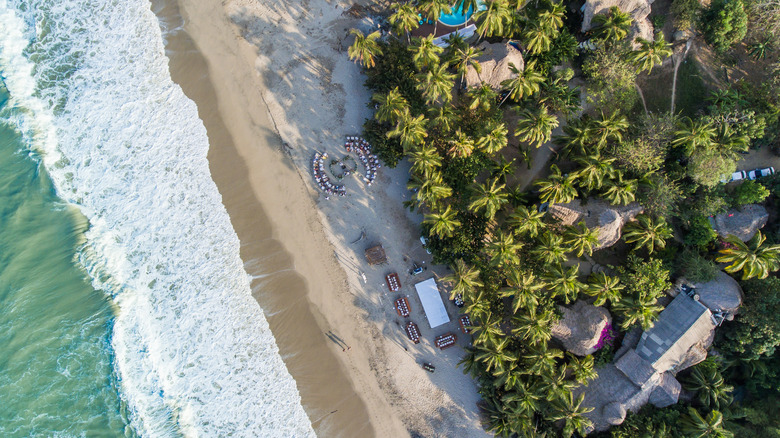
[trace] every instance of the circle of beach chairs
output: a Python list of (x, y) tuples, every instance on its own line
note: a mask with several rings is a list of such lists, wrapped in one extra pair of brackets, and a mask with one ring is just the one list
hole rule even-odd
[(349, 152), (353, 152), (357, 154), (361, 162), (366, 169), (366, 173), (363, 177), (369, 187), (371, 186), (376, 177), (376, 172), (381, 166), (381, 165), (377, 156), (371, 153), (372, 149), (371, 145), (364, 139), (358, 136), (346, 136), (345, 149)]
[(325, 171), (324, 162), (328, 157), (328, 153), (321, 154), (317, 151), (313, 157), (312, 164), (314, 177), (320, 189), (326, 193), (326, 199), (329, 199), (330, 195), (345, 196), (346, 192), (345, 187), (341, 185), (332, 184)]

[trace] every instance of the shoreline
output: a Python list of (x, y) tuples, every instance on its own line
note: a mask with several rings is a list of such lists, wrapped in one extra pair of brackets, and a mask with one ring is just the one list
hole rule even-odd
[[(280, 151), (282, 143), (269, 119), (261, 113), (255, 113), (254, 128), (263, 132), (265, 144), (252, 148), (250, 139), (239, 139), (248, 147), (240, 148), (223, 120), (214, 72), (205, 55), (201, 52), (184, 24), (181, 7), (192, 7), (192, 2), (171, 0), (165, 4), (158, 0), (153, 5), (154, 12), (168, 27), (165, 44), (172, 78), (198, 106), (199, 115), (207, 129), (210, 145), (208, 157), (213, 178), (219, 189), (234, 228), (241, 242), (241, 256), (250, 277), (253, 295), (262, 308), (288, 370), (293, 375), (305, 409), (318, 435), (346, 437), (377, 436), (364, 403), (355, 391), (320, 329), (325, 322), (308, 300), (309, 281), (294, 270), (296, 261), (278, 239), (283, 232), (267, 215), (256, 191), (276, 181), (289, 181), (296, 176)], [(308, 213), (303, 219), (311, 229), (312, 219)], [(231, 29), (222, 27), (225, 36), (232, 36)], [(252, 162), (256, 170), (251, 172), (246, 162)], [(330, 278), (335, 284), (339, 279)]]
[[(406, 273), (410, 263), (430, 261), (417, 238), (422, 217), (403, 208), (402, 202), (407, 199), (408, 162), (393, 169), (382, 168), (372, 188), (353, 178), (345, 180), (349, 194), (329, 201), (314, 186), (309, 167), (314, 151), (343, 154), (344, 136), (360, 134), (363, 120), (371, 115), (365, 104), (370, 98), (359, 67), (347, 59), (344, 34), (359, 21), (341, 14), (351, 5), (341, 1), (314, 0), (302, 5), (273, 0), (261, 5), (247, 0), (155, 0), (153, 7), (164, 28), (172, 78), (196, 104), (209, 136), (211, 172), (241, 243), (241, 257), (250, 276), (253, 295), (263, 309), (283, 359), (298, 388), (303, 405), (318, 436), (356, 437), (379, 436), (490, 436), (481, 427), (476, 403), (479, 399), (475, 382), (456, 366), (464, 351), (458, 347), (438, 352), (432, 338), (456, 329), (459, 310), (448, 302), (452, 324), (430, 330), (411, 284), (445, 274), (446, 267), (426, 265), (432, 269), (416, 278)], [(402, 291), (411, 301), (413, 317), (423, 335), (423, 342), (415, 346), (407, 339), (384, 282), (384, 275), (394, 269), (401, 274)], [(362, 254), (366, 244), (383, 242), (390, 264), (378, 267), (368, 266)], [(436, 363), (436, 374), (429, 374), (419, 365), (424, 362)], [(469, 343), (465, 335), (457, 340), (461, 348)]]

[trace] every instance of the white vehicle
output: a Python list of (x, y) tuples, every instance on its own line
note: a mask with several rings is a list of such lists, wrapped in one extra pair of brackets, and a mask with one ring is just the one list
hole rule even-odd
[(420, 236), (420, 240), (424, 249), (426, 250), (427, 254), (431, 254), (431, 252), (427, 247), (427, 240), (424, 236)]
[(763, 177), (769, 176), (775, 173), (775, 171), (773, 167), (767, 167), (769, 168), (760, 169), (756, 169), (749, 172), (748, 171), (747, 178), (750, 180), (754, 180), (758, 178)]
[(739, 170), (741, 171), (734, 172), (728, 179), (725, 175), (721, 180), (722, 183), (726, 183), (734, 181), (739, 181), (744, 179), (747, 178), (747, 172), (743, 170)]

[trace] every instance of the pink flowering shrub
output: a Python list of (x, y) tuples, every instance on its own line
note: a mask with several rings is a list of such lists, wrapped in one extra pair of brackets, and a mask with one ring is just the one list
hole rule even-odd
[(614, 341), (616, 334), (611, 325), (611, 324), (607, 323), (600, 335), (600, 337), (595, 347), (596, 351), (606, 346), (612, 346), (612, 342)]

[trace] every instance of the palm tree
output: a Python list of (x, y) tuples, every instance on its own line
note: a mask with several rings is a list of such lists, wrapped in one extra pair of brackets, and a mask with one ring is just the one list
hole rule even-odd
[(471, 103), (469, 105), (469, 110), (475, 110), (479, 109), (486, 112), (491, 109), (496, 101), (497, 95), (496, 91), (491, 88), (488, 84), (484, 83), (478, 87), (472, 88), (468, 94), (471, 99)]
[(716, 438), (729, 438), (735, 435), (723, 427), (723, 415), (719, 410), (714, 410), (709, 413), (705, 419), (694, 407), (688, 407), (688, 414), (681, 417), (682, 430), (688, 437), (695, 438), (715, 437)]
[(525, 373), (540, 376), (553, 374), (556, 368), (556, 359), (563, 358), (563, 352), (557, 349), (548, 348), (548, 343), (540, 343), (540, 344), (529, 347), (528, 352), (522, 356), (525, 367)]
[(557, 36), (558, 30), (547, 27), (538, 22), (533, 22), (524, 29), (521, 35), (529, 52), (534, 55), (538, 55), (550, 50), (553, 41)]
[(505, 147), (508, 142), (507, 138), (508, 130), (505, 124), (500, 122), (490, 122), (486, 129), (487, 133), (478, 139), (475, 144), (477, 148), (488, 154), (496, 153)]
[(642, 294), (639, 298), (631, 297), (624, 297), (617, 303), (613, 306), (613, 310), (617, 313), (622, 315), (623, 319), (621, 326), (625, 331), (634, 324), (639, 323), (644, 331), (649, 330), (653, 325), (663, 307), (656, 305), (656, 299)]
[(430, 226), (430, 232), (440, 237), (451, 237), (455, 229), (461, 225), (460, 221), (456, 220), (457, 212), (451, 209), (451, 206), (447, 206), (444, 211), (435, 211), (425, 215), (423, 223)]
[(559, 125), (558, 119), (554, 114), (550, 114), (545, 105), (539, 105), (536, 110), (526, 109), (519, 112), (519, 118), (515, 134), (521, 142), (527, 142), (540, 148), (545, 142), (549, 141), (553, 130)]
[(482, 0), (483, 5), (487, 6), (483, 10), (479, 10), (474, 14), (473, 18), (477, 24), (477, 31), (481, 38), (488, 36), (499, 35), (503, 34), (504, 26), (510, 19), (511, 14), (507, 6), (506, 0)]
[(519, 242), (515, 242), (513, 234), (509, 233), (505, 233), (500, 229), (495, 235), (492, 241), (486, 245), (486, 250), (490, 256), (490, 265), (495, 267), (502, 268), (519, 265), (520, 261), (517, 252), (522, 248), (523, 244)]
[(507, 223), (514, 233), (520, 236), (527, 236), (533, 238), (537, 236), (546, 226), (543, 221), (544, 213), (539, 211), (534, 205), (530, 208), (523, 206), (519, 206), (511, 213), (507, 219)]
[(671, 46), (664, 39), (663, 33), (659, 33), (658, 38), (654, 41), (650, 41), (640, 38), (636, 39), (640, 46), (637, 50), (630, 52), (629, 57), (629, 61), (638, 66), (638, 72), (645, 71), (649, 74), (655, 66), (661, 64), (664, 59), (672, 54)]
[(500, 326), (501, 322), (500, 318), (491, 313), (484, 312), (484, 317), (477, 319), (475, 316), (476, 323), (472, 323), (472, 334), (474, 337), (474, 345), (492, 346), (499, 342), (505, 335)]
[(502, 401), (507, 405), (514, 405), (519, 412), (533, 413), (538, 410), (540, 397), (538, 385), (530, 385), (526, 382), (522, 380), (518, 380), (518, 382), (512, 387), (512, 391), (507, 393), (502, 397)]
[(483, 184), (476, 184), (473, 188), (472, 202), (468, 206), (469, 210), (476, 213), (482, 211), (488, 220), (492, 220), (500, 209), (509, 202), (508, 195), (504, 190), (505, 186), (504, 184), (497, 185), (499, 180), (494, 179)]
[(448, 64), (443, 63), (429, 69), (427, 72), (419, 74), (418, 77), (417, 89), (422, 92), (422, 95), (428, 105), (431, 105), (441, 100), (447, 104), (452, 98), (452, 91), (454, 84), (455, 75), (447, 71)]
[(442, 159), (433, 145), (424, 145), (421, 147), (416, 149), (410, 153), (410, 158), (412, 162), (411, 169), (413, 173), (421, 174), (425, 178), (429, 178), (432, 174), (440, 169), (442, 163)]
[(575, 226), (568, 226), (564, 235), (565, 238), (564, 243), (570, 247), (572, 251), (576, 251), (577, 257), (581, 257), (584, 254), (592, 255), (594, 249), (599, 243), (598, 239), (599, 231), (598, 229), (589, 229), (583, 220)]
[(443, 105), (437, 107), (429, 108), (429, 115), (430, 119), (429, 126), (440, 129), (444, 133), (450, 132), (454, 125), (457, 119), (451, 105)]
[(443, 14), (450, 14), (452, 11), (450, 0), (419, 0), (418, 6), (424, 17), (429, 20), (434, 22), (434, 36), (437, 32), (438, 18)]
[(662, 216), (654, 221), (650, 216), (642, 214), (636, 217), (636, 220), (626, 224), (623, 230), (623, 236), (625, 243), (635, 243), (635, 251), (643, 247), (647, 248), (649, 254), (652, 254), (656, 248), (665, 248), (665, 240), (672, 236), (672, 231)]
[(590, 275), (585, 288), (583, 292), (588, 295), (597, 298), (592, 305), (599, 306), (603, 306), (609, 300), (613, 306), (620, 301), (622, 295), (621, 291), (625, 286), (621, 284), (619, 278), (610, 276), (602, 272), (597, 272)]
[(352, 45), (348, 48), (348, 55), (350, 59), (361, 63), (367, 69), (375, 66), (375, 57), (382, 54), (382, 50), (377, 41), (380, 36), (380, 32), (376, 31), (366, 36), (359, 30), (351, 28), (350, 33), (355, 35), (355, 40)]
[(401, 145), (406, 153), (414, 147), (421, 144), (428, 134), (426, 128), (427, 121), (423, 114), (416, 117), (412, 116), (409, 112), (402, 114), (395, 128), (386, 133), (387, 138), (398, 137)]
[(574, 186), (574, 182), (576, 175), (563, 176), (558, 167), (553, 164), (550, 168), (551, 173), (547, 179), (538, 180), (533, 184), (540, 187), (540, 198), (542, 202), (548, 202), (552, 204), (557, 203), (565, 203), (570, 202), (575, 199), (577, 195), (577, 191)]
[(463, 133), (460, 129), (458, 129), (452, 139), (447, 141), (450, 146), (447, 152), (451, 157), (467, 157), (471, 155), (475, 147), (475, 144), (472, 138)]
[[(506, 184), (507, 176), (514, 174), (515, 161), (514, 157), (511, 161), (507, 161), (503, 155), (499, 155), (498, 160), (491, 163), (491, 172), (490, 176), (500, 182)], [(513, 198), (514, 194), (508, 191), (512, 189), (506, 189), (510, 204), (514, 205), (513, 202)], [(513, 189), (517, 189), (516, 185)]]
[(587, 408), (582, 406), (584, 398), (584, 394), (582, 394), (575, 400), (574, 396), (572, 392), (567, 392), (564, 397), (556, 399), (552, 403), (553, 409), (549, 418), (553, 421), (563, 421), (564, 424), (562, 433), (565, 438), (569, 438), (576, 432), (585, 437), (587, 432), (592, 426), (592, 422), (583, 415), (593, 410), (593, 408)]
[(576, 299), (578, 294), (585, 288), (585, 285), (579, 281), (578, 277), (579, 265), (572, 266), (568, 268), (564, 268), (560, 263), (555, 265), (550, 266), (543, 277), (554, 297), (561, 296), (566, 304)]
[(452, 189), (447, 186), (443, 181), (441, 173), (434, 170), (428, 178), (419, 178), (415, 174), (407, 185), (408, 190), (416, 190), (414, 198), (417, 204), (422, 205), (424, 204), (434, 208), (438, 207), (440, 201), (452, 195)]
[(485, 364), (485, 369), (488, 373), (493, 369), (497, 370), (505, 368), (507, 364), (516, 360), (516, 357), (507, 351), (507, 346), (509, 342), (509, 338), (504, 338), (492, 345), (481, 345), (477, 347), (476, 359)]
[(468, 67), (470, 66), (475, 70), (478, 75), (481, 73), (481, 65), (477, 60), (482, 53), (479, 49), (469, 46), (468, 47), (455, 50), (453, 58), (453, 65), (460, 77), (460, 86), (463, 87), (463, 81), (468, 71)]
[(452, 285), (450, 295), (450, 299), (454, 299), (456, 295), (460, 294), (464, 297), (469, 296), (472, 290), (483, 287), (483, 283), (479, 280), (480, 270), (467, 265), (462, 259), (457, 259), (452, 267), (452, 274), (441, 279), (442, 282)]
[(622, 141), (622, 134), (629, 126), (628, 120), (626, 116), (622, 115), (616, 110), (609, 117), (605, 116), (603, 112), (600, 113), (600, 118), (596, 120), (588, 119), (587, 121), (590, 125), (594, 136), (597, 140), (596, 144), (599, 149), (603, 148), (610, 140), (618, 142)]
[(734, 388), (726, 384), (721, 374), (715, 367), (707, 366), (695, 366), (692, 373), (683, 382), (685, 389), (696, 393), (696, 397), (706, 408), (721, 409), (721, 406), (727, 407), (731, 404), (732, 398), (731, 394)]
[(617, 178), (610, 180), (607, 186), (607, 190), (602, 193), (602, 197), (608, 201), (613, 205), (627, 205), (635, 200), (635, 197), (638, 186), (638, 180), (632, 179), (624, 180), (622, 172), (617, 171)]
[(539, 303), (538, 295), (540, 289), (544, 288), (544, 283), (539, 280), (533, 273), (524, 273), (517, 269), (511, 270), (507, 273), (507, 282), (510, 287), (499, 290), (499, 295), (504, 298), (512, 298), (512, 309), (515, 314), (522, 308), (534, 311)]
[(410, 108), (408, 103), (401, 93), (398, 87), (396, 87), (386, 93), (376, 93), (372, 96), (372, 100), (379, 105), (374, 117), (380, 122), (389, 122), (396, 124), (402, 118), (404, 114), (408, 113)]
[(680, 128), (674, 134), (675, 137), (671, 144), (676, 147), (682, 147), (689, 156), (696, 150), (700, 148), (707, 149), (711, 147), (715, 140), (717, 133), (715, 128), (712, 124), (700, 119), (695, 121), (687, 117), (681, 124)]
[(552, 265), (561, 263), (566, 261), (567, 259), (563, 245), (563, 238), (560, 236), (550, 231), (546, 231), (539, 237), (539, 243), (531, 253), (547, 265)]
[(419, 27), (419, 16), (410, 3), (396, 3), (391, 6), (395, 11), (389, 18), (390, 23), (398, 32), (403, 31), (407, 36), (407, 42), (410, 43), (410, 32)]
[(591, 155), (597, 140), (594, 129), (587, 116), (583, 116), (583, 118), (571, 120), (562, 128), (564, 135), (554, 137), (553, 140), (556, 144), (564, 148), (563, 153), (566, 156), (587, 156)]
[(722, 156), (734, 161), (739, 161), (741, 158), (739, 154), (747, 152), (750, 144), (750, 138), (746, 135), (740, 135), (734, 131), (729, 123), (722, 123), (719, 127), (714, 144)]
[(561, 3), (549, 2), (547, 6), (550, 9), (544, 9), (537, 14), (536, 20), (543, 26), (556, 31), (563, 26), (563, 22), (565, 15), (565, 6)]
[(726, 272), (735, 273), (742, 270), (742, 279), (744, 280), (756, 277), (759, 278), (767, 278), (770, 272), (777, 271), (780, 267), (780, 245), (764, 245), (766, 238), (759, 230), (747, 244), (731, 234), (725, 240), (729, 245), (719, 251), (721, 255), (715, 259), (718, 262), (731, 264), (725, 268)]
[(473, 11), (478, 9), (479, 4), (481, 0), (456, 0), (454, 10), (463, 12), (464, 14), (471, 10)]
[(538, 92), (544, 80), (544, 76), (535, 69), (535, 61), (529, 61), (522, 70), (518, 69), (513, 63), (509, 62), (509, 68), (514, 77), (506, 80), (501, 83), (502, 87), (508, 91), (501, 103), (502, 104), (509, 98), (516, 102), (520, 101), (525, 97), (530, 96)]
[(476, 359), (476, 352), (474, 346), (469, 346), (464, 348), (466, 353), (460, 360), (457, 365), (462, 366), (463, 373), (471, 375), (472, 378), (476, 378), (479, 374), (480, 368)]
[(600, 14), (593, 17), (592, 22), (594, 26), (592, 33), (598, 38), (609, 42), (616, 42), (624, 39), (627, 35), (633, 20), (630, 14), (624, 13), (616, 6), (611, 6), (607, 14)]
[(613, 178), (615, 174), (615, 170), (612, 164), (616, 158), (610, 158), (602, 157), (598, 154), (583, 156), (574, 159), (574, 161), (582, 167), (576, 172), (579, 187), (590, 191), (600, 189), (603, 185), (605, 178)]
[(420, 38), (416, 38), (415, 44), (411, 45), (410, 50), (413, 54), (412, 59), (416, 67), (420, 70), (434, 66), (439, 64), (439, 55), (443, 52), (443, 48), (436, 46), (433, 41), (434, 39), (433, 35), (429, 35), (426, 37)]
[(576, 381), (583, 385), (586, 385), (588, 381), (593, 380), (599, 376), (595, 368), (595, 362), (592, 355), (588, 355), (582, 358), (580, 358), (570, 353), (567, 353), (569, 360), (568, 366), (574, 375)]
[(532, 345), (536, 345), (547, 342), (552, 338), (551, 325), (554, 319), (552, 310), (544, 310), (537, 314), (537, 308), (529, 309), (528, 313), (523, 312), (515, 315), (512, 319), (515, 327), (511, 330), (513, 335), (520, 336), (523, 340), (527, 341)]

